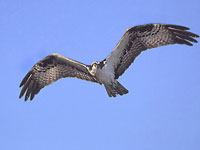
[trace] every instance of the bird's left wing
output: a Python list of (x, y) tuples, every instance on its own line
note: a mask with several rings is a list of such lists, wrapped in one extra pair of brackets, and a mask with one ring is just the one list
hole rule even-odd
[(183, 26), (167, 24), (145, 24), (147, 25), (142, 25), (133, 27), (127, 30), (115, 48), (112, 52), (111, 55), (106, 58), (106, 62), (108, 66), (112, 68), (116, 79), (125, 72), (125, 71), (131, 64), (139, 54), (143, 51), (147, 49), (153, 48), (165, 45), (174, 44), (185, 44), (191, 46), (193, 42), (198, 42), (194, 38), (200, 37), (192, 32), (186, 31), (190, 29), (188, 28)]
[(66, 77), (73, 77), (94, 82), (98, 82), (95, 77), (91, 76), (86, 68), (90, 66), (88, 66), (77, 61), (70, 59), (58, 54), (53, 54), (46, 57), (34, 65), (32, 68), (26, 75), (21, 82), (20, 87), (22, 87), (21, 92), (19, 97), (21, 98), (24, 94), (25, 95), (25, 99), (26, 101), (29, 97), (31, 101), (37, 93), (44, 87), (59, 79)]

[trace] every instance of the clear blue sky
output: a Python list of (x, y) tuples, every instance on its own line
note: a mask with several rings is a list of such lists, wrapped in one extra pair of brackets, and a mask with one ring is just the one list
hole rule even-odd
[(155, 0), (123, 0), (111, 1), (103, 0), (99, 1), (87, 0), (82, 1), (72, 0), (36, 0), (32, 1), (22, 0), (0, 0), (0, 47), (1, 57), (0, 62), (1, 66), (0, 73), (1, 92), (0, 101), (0, 150), (57, 150), (130, 150), (200, 150), (200, 45), (198, 44), (192, 47), (176, 45), (149, 50), (143, 53), (120, 79), (121, 83), (129, 89), (129, 94), (121, 97), (113, 98), (108, 97), (103, 87), (98, 85), (76, 79), (63, 79), (44, 89), (38, 94), (32, 102), (25, 102), (18, 98), (20, 90), (18, 86), (21, 80), (30, 68), (39, 60), (49, 54), (56, 52), (88, 64), (96, 60), (101, 60), (109, 54), (127, 28), (136, 25), (148, 23), (169, 23), (183, 25), (190, 27), (194, 33), (200, 34), (200, 0), (169, 0), (165, 1)]

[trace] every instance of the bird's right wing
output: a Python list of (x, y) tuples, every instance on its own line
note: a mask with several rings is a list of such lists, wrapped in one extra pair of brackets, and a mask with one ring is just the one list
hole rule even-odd
[(61, 78), (68, 77), (73, 77), (94, 82), (98, 82), (95, 77), (94, 77), (88, 72), (87, 67), (86, 65), (58, 54), (53, 54), (46, 57), (34, 65), (32, 68), (26, 75), (21, 82), (20, 87), (22, 87), (21, 92), (19, 97), (21, 98), (24, 94), (25, 95), (25, 99), (26, 101), (29, 97), (31, 101), (37, 93), (44, 87)]
[(194, 45), (191, 43), (198, 41), (194, 38), (200, 37), (198, 35), (188, 31), (186, 31), (190, 29), (188, 28), (183, 26), (168, 24), (145, 24), (147, 25), (142, 25), (133, 27), (127, 30), (121, 39), (116, 47), (112, 52), (111, 55), (106, 58), (106, 62), (109, 67), (113, 70), (116, 79), (125, 72), (125, 71), (131, 64), (140, 53), (145, 50), (162, 46), (172, 44), (185, 44), (190, 46)]

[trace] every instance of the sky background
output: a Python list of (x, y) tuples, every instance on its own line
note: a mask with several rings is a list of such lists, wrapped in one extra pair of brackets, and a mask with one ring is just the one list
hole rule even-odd
[(200, 144), (200, 45), (196, 44), (192, 47), (177, 45), (168, 46), (146, 51), (139, 56), (135, 62), (119, 80), (130, 92), (126, 95), (113, 98), (108, 97), (103, 86), (76, 79), (63, 79), (45, 88), (35, 97), (34, 101), (25, 102), (17, 97), (20, 91), (19, 84), (23, 77), (36, 62), (47, 55), (55, 52), (82, 62), (88, 64), (96, 60), (102, 60), (109, 54), (128, 27), (148, 23), (169, 23), (183, 25), (190, 27), (194, 33), (200, 34), (200, 0), (169, 0), (165, 1), (155, 0), (123, 0), (111, 1), (103, 0), (99, 1), (87, 0), (82, 1), (72, 0), (36, 0), (32, 1), (22, 0), (0, 0), (0, 47), (1, 57), (0, 62), (1, 66), (0, 73), (1, 92), (0, 101), (0, 150), (52, 150), (61, 149), (78, 150), (200, 150)]

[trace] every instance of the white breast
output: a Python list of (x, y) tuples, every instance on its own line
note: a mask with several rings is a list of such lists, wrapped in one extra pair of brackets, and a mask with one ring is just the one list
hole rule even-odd
[(114, 73), (112, 67), (109, 66), (111, 65), (107, 66), (109, 65), (105, 65), (102, 69), (98, 69), (96, 73), (96, 76), (99, 81), (105, 84), (108, 84), (113, 82), (114, 80)]

